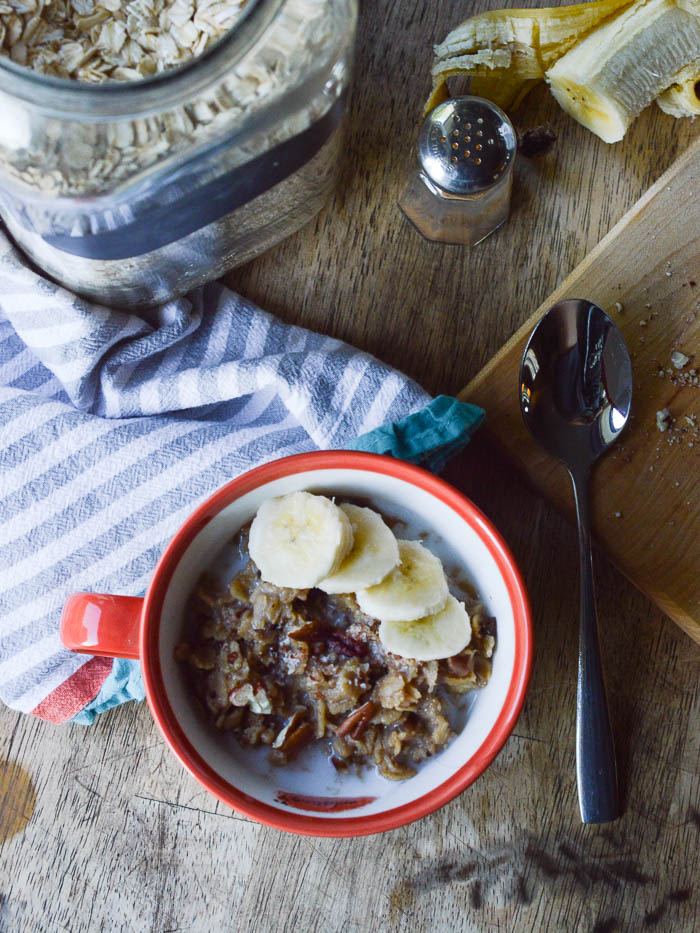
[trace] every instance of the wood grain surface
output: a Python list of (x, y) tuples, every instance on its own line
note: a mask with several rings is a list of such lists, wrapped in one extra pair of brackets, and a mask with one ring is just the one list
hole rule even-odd
[[(618, 446), (595, 468), (592, 486), (594, 532), (598, 542), (617, 565), (696, 641), (700, 640), (700, 403), (700, 139), (689, 148), (534, 313), (459, 396), (489, 409), (487, 429), (536, 489), (568, 513), (573, 513), (573, 497), (568, 473), (531, 438), (522, 420), (516, 387), (522, 356), (536, 322), (558, 300), (573, 297), (587, 298), (609, 312), (627, 340), (633, 361), (634, 393), (631, 420)], [(683, 353), (686, 363), (678, 369), (672, 362), (673, 352)], [(669, 413), (658, 430), (657, 415), (661, 410)]]
[[(449, 467), (447, 475), (488, 513), (509, 541), (528, 583), (534, 611), (536, 651), (529, 696), (513, 734), (494, 763), (473, 787), (430, 818), (379, 837), (337, 841), (287, 836), (240, 818), (202, 791), (171, 757), (144, 705), (129, 704), (103, 716), (93, 727), (56, 727), (0, 709), (0, 757), (5, 772), (28, 777), (21, 795), (5, 793), (0, 811), (14, 830), (0, 845), (0, 933), (242, 931), (261, 933), (451, 933), (497, 931), (690, 933), (699, 927), (700, 651), (605, 559), (597, 561), (598, 604), (625, 806), (624, 818), (606, 827), (583, 827), (578, 816), (574, 772), (577, 599), (577, 544), (570, 524), (522, 481), (483, 434)], [(231, 285), (282, 318), (347, 339), (408, 372), (433, 392), (458, 392), (699, 133), (651, 107), (617, 146), (606, 146), (560, 113), (543, 88), (532, 93), (517, 118), (523, 127), (549, 121), (559, 136), (555, 150), (542, 161), (518, 164), (512, 220), (473, 252), (427, 244), (403, 221), (396, 204), (422, 104), (429, 88), (430, 46), (461, 19), (497, 2), (371, 0), (362, 6), (351, 120), (338, 195), (315, 223), (229, 278)]]

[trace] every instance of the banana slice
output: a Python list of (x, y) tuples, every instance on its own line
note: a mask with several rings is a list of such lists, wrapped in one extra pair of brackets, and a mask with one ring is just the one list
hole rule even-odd
[(411, 540), (399, 540), (398, 545), (400, 561), (388, 575), (379, 584), (356, 592), (356, 598), (361, 610), (366, 614), (381, 621), (408, 621), (421, 618), (435, 612), (444, 606), (448, 596), (448, 584), (441, 561), (419, 542)]
[(637, 0), (632, 6), (596, 29), (564, 55), (545, 74), (553, 95), (564, 110), (606, 142), (613, 143), (622, 139), (628, 127), (638, 114), (673, 82), (674, 76), (679, 70), (700, 56), (700, 5), (696, 2), (678, 3), (674, 0)]
[(249, 553), (260, 571), (263, 580), (280, 587), (309, 588), (336, 571), (352, 548), (353, 540), (352, 526), (346, 514), (328, 498), (302, 491), (268, 500), (261, 505), (251, 525), (249, 539)]
[(352, 549), (336, 572), (324, 580), (320, 581), (317, 586), (329, 594), (352, 593), (381, 582), (399, 562), (398, 544), (395, 537), (380, 515), (371, 509), (343, 503), (340, 508), (347, 516), (352, 526), (354, 538)]
[(382, 621), (379, 630), (379, 638), (386, 650), (401, 657), (424, 661), (436, 660), (450, 657), (462, 651), (470, 642), (472, 633), (470, 619), (464, 604), (450, 595), (444, 608), (433, 614), (413, 621)]

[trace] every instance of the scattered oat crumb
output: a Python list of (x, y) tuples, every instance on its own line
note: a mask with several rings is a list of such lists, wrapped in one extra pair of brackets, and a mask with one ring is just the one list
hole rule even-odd
[(673, 365), (676, 369), (682, 369), (690, 361), (690, 357), (681, 352), (676, 350), (672, 352), (671, 357), (671, 361)]
[(639, 321), (639, 326), (643, 327), (647, 326), (647, 320), (645, 319), (643, 319)]
[(654, 472), (654, 467), (652, 464), (649, 468), (649, 472)]
[(679, 481), (675, 481), (674, 485), (677, 487), (681, 486)]
[(614, 308), (617, 313), (622, 313), (624, 309), (624, 307), (622, 303), (618, 301), (616, 302), (615, 303)]
[(672, 425), (672, 420), (670, 412), (668, 408), (665, 408), (656, 412), (656, 424), (659, 431), (664, 432)]
[(700, 377), (698, 377), (696, 370), (692, 370), (688, 371), (678, 371), (672, 376), (671, 381), (675, 386), (690, 387), (700, 387)]
[(614, 512), (615, 518), (619, 518), (618, 519), (622, 517), (622, 513), (619, 511)]

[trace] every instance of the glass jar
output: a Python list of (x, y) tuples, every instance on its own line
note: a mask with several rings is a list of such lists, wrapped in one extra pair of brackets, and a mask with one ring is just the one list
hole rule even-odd
[(308, 222), (322, 206), (335, 184), (356, 18), (356, 0), (251, 0), (240, 21), (219, 42), (188, 63), (138, 82), (91, 84), (46, 76), (0, 56), (0, 214), (16, 242), (51, 277), (78, 293), (109, 305), (143, 307), (166, 301), (253, 258)]

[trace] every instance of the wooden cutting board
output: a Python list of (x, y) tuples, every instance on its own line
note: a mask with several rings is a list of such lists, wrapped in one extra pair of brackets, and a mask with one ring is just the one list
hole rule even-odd
[[(535, 445), (526, 430), (519, 410), (518, 378), (521, 355), (536, 321), (556, 302), (568, 297), (589, 299), (608, 311), (625, 335), (633, 361), (634, 389), (631, 420), (617, 445), (597, 464), (593, 482), (593, 526), (596, 540), (616, 565), (694, 639), (700, 643), (700, 274), (700, 143), (698, 139), (606, 236), (460, 394), (460, 398), (479, 404), (488, 412), (485, 428), (523, 471), (533, 486), (573, 517), (572, 492), (567, 472)], [(657, 428), (657, 412), (668, 408), (673, 422), (664, 433)], [(680, 371), (673, 366), (670, 354), (677, 350), (691, 359)]]

